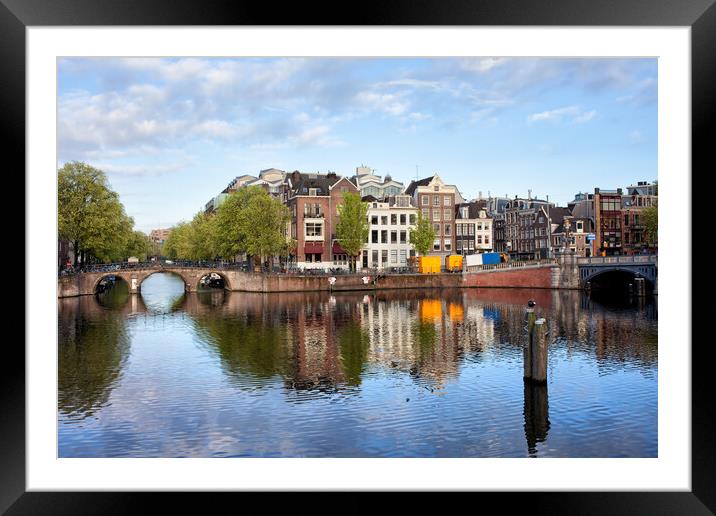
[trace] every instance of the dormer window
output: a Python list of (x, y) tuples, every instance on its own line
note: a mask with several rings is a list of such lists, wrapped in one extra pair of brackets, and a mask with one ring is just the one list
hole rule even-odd
[(309, 188), (309, 196), (317, 196), (318, 194), (318, 188)]

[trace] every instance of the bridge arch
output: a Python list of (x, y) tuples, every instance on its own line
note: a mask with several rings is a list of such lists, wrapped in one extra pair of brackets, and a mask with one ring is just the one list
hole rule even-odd
[(212, 274), (216, 274), (222, 279), (224, 286), (223, 288), (226, 290), (231, 290), (230, 282), (227, 274), (218, 270), (211, 269), (207, 270), (202, 270), (195, 279), (194, 290), (198, 290), (201, 285), (201, 281), (206, 277)]
[(600, 268), (586, 272), (581, 279), (583, 288), (588, 283), (592, 284), (596, 281), (607, 279), (606, 276), (611, 276), (615, 277), (618, 275), (629, 276), (633, 279), (640, 278), (644, 279), (649, 290), (653, 291), (655, 288), (655, 279), (649, 274), (644, 271), (639, 270), (632, 267), (622, 267), (616, 266), (614, 267), (606, 267)]
[(116, 272), (108, 272), (101, 274), (99, 274), (92, 285), (91, 294), (95, 294), (99, 293), (99, 286), (103, 280), (112, 276), (117, 277), (124, 281), (129, 285), (131, 291), (131, 281), (129, 276), (118, 271)]
[(159, 269), (149, 270), (137, 275), (137, 291), (140, 292), (142, 283), (149, 277), (155, 274), (160, 273), (167, 273), (175, 275), (181, 278), (184, 283), (184, 287), (185, 291), (191, 291), (191, 287), (192, 281), (188, 274), (181, 270), (170, 268), (161, 268)]

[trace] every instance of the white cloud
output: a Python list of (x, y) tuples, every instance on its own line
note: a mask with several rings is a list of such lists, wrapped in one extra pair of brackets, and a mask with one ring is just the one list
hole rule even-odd
[(460, 66), (462, 69), (474, 72), (484, 73), (507, 62), (507, 58), (499, 58), (489, 57), (491, 58), (473, 59), (467, 59), (460, 61)]
[(574, 118), (574, 122), (577, 123), (585, 123), (592, 120), (595, 116), (596, 116), (597, 112), (596, 110), (592, 110), (587, 112), (582, 113), (576, 117)]
[(528, 123), (541, 122), (559, 122), (568, 117), (573, 123), (585, 123), (595, 118), (597, 114), (596, 110), (584, 111), (578, 106), (573, 105), (531, 114), (527, 118)]

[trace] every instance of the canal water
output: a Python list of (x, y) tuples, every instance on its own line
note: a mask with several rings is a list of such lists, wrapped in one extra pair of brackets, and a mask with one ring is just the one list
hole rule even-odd
[[(129, 295), (124, 282), (100, 295), (58, 300), (58, 453), (60, 457), (657, 457), (657, 313), (654, 299), (591, 299), (581, 292), (514, 289), (408, 290), (365, 293), (306, 293), (248, 294), (215, 290), (185, 294), (181, 278), (168, 274), (155, 274), (143, 282), (141, 295)], [(538, 316), (547, 318), (550, 330), (548, 385), (535, 387), (522, 381), (526, 300), (536, 299)]]

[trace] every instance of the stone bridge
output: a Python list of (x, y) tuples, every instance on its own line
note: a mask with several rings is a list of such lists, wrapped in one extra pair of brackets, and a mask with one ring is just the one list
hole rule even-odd
[(580, 285), (583, 289), (586, 284), (602, 274), (610, 272), (619, 271), (627, 272), (631, 274), (636, 278), (643, 278), (649, 282), (653, 289), (653, 293), (657, 294), (658, 286), (658, 257), (655, 255), (634, 255), (632, 256), (618, 256), (577, 258), (577, 263), (579, 271), (579, 279)]
[(153, 274), (162, 272), (175, 274), (183, 279), (186, 292), (194, 292), (198, 290), (200, 280), (206, 276), (215, 273), (222, 277), (225, 283), (225, 288), (232, 290), (232, 281), (236, 281), (236, 275), (238, 271), (214, 268), (188, 267), (159, 264), (155, 265), (91, 272), (86, 272), (58, 278), (58, 297), (68, 297), (86, 295), (91, 295), (97, 292), (97, 287), (102, 279), (111, 276), (116, 276), (127, 282), (130, 293), (139, 293), (144, 280)]

